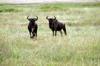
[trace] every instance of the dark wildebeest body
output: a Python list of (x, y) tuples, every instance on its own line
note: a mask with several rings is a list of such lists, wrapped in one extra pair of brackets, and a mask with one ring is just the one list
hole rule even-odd
[[(28, 18), (29, 16), (27, 18), (30, 22), (29, 21), (28, 29), (30, 34), (30, 38), (33, 38), (35, 35), (37, 38), (37, 31), (38, 27), (37, 23), (34, 22), (38, 20), (38, 18), (36, 15), (37, 18)], [(31, 37), (31, 32), (33, 35)]]
[(67, 34), (65, 25), (66, 24), (62, 22), (57, 20), (55, 16), (55, 18), (49, 18), (48, 20), (48, 15), (46, 18), (49, 22), (49, 27), (53, 32), (53, 37), (54, 35), (54, 30), (55, 32), (55, 37), (57, 33), (57, 31), (61, 31), (60, 32), (62, 36), (62, 30), (61, 32), (62, 28), (66, 36)]

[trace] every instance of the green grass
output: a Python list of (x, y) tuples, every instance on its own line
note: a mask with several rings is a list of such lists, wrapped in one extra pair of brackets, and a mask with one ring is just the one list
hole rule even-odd
[[(56, 16), (58, 18), (56, 19), (62, 20), (66, 22), (68, 22), (68, 24), (66, 25), (73, 26), (82, 26), (86, 25), (95, 26), (99, 26), (100, 24), (99, 20), (100, 22), (99, 16), (100, 18), (99, 14), (100, 14), (99, 10), (100, 12), (99, 6), (100, 8), (100, 3), (80, 3), (82, 4), (78, 3), (47, 3), (49, 4), (45, 3), (37, 3), (33, 4), (0, 4), (0, 10), (2, 17), (1, 15), (0, 18), (1, 18), (0, 22), (13, 22), (11, 21), (18, 22), (25, 22), (26, 20), (27, 15), (30, 15), (31, 13), (31, 16), (37, 15), (41, 16), (40, 17), (45, 15), (45, 17), (50, 15), (50, 16), (54, 17), (52, 16)], [(13, 17), (11, 17), (8, 19), (7, 20), (8, 16), (11, 16), (12, 15)], [(2, 11), (5, 14), (5, 15), (3, 15), (2, 15)], [(15, 17), (16, 14), (16, 18), (12, 18)], [(43, 19), (42, 22), (44, 22)], [(17, 12), (18, 14), (15, 13)], [(7, 15), (6, 17), (6, 13)], [(9, 13), (10, 12), (12, 13)], [(38, 13), (39, 12), (41, 13)], [(76, 22), (78, 23), (75, 23)]]
[[(85, 3), (80, 4), (70, 3), (53, 3), (45, 4), (47, 3), (44, 3), (40, 4), (0, 4), (0, 8), (4, 8), (3, 12), (0, 12), (0, 55), (0, 66), (99, 66), (100, 64), (100, 18), (99, 20), (100, 14), (99, 16), (100, 12), (99, 3), (90, 3), (86, 3), (86, 6), (84, 6)], [(49, 28), (48, 21), (46, 20), (46, 16), (47, 16), (51, 17), (56, 16), (58, 20), (64, 21), (66, 25), (67, 33), (69, 35), (65, 36), (64, 33), (62, 37), (61, 38), (60, 32), (57, 32), (57, 36), (55, 37), (52, 36), (52, 32)], [(39, 18), (37, 22), (38, 24), (38, 37), (33, 39), (30, 39), (28, 29), (27, 30), (28, 23), (27, 16), (30, 15), (30, 17), (35, 17), (35, 15), (38, 15)], [(21, 11), (15, 12), (17, 11), (4, 11), (8, 6), (8, 9), (13, 8)], [(71, 5), (75, 5), (75, 7), (74, 7)], [(52, 4), (52, 8), (51, 6)]]
[(0, 8), (0, 12), (21, 12), (23, 10), (19, 10), (14, 8)]

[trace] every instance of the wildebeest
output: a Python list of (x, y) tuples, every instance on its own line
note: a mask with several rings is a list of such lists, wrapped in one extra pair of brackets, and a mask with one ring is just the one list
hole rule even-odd
[(52, 30), (53, 34), (54, 37), (54, 32), (55, 30), (55, 35), (56, 37), (57, 31), (60, 31), (62, 37), (62, 31), (61, 30), (62, 28), (65, 34), (66, 35), (67, 35), (66, 26), (65, 28), (65, 23), (61, 21), (58, 21), (54, 15), (54, 18), (48, 18), (48, 15), (46, 18), (49, 22), (49, 28)]
[[(38, 20), (38, 18), (36, 15), (37, 18), (28, 18), (29, 16), (27, 16), (28, 21), (29, 19), (29, 23), (28, 28), (30, 34), (30, 38), (33, 38), (35, 35), (37, 38), (37, 32), (38, 26), (36, 22), (34, 22)], [(32, 37), (31, 35), (32, 32)]]

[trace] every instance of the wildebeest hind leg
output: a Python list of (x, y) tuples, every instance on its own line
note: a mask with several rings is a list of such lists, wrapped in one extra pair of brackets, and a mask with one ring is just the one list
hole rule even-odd
[(62, 33), (63, 34), (61, 30), (60, 31), (62, 37)]
[(66, 35), (67, 35), (66, 28), (64, 26), (63, 30), (65, 34)]
[(52, 30), (53, 34), (54, 37), (54, 30)]

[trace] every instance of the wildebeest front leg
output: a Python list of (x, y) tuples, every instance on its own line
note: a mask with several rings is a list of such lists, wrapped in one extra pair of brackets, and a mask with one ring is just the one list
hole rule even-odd
[(37, 38), (37, 34), (36, 32), (36, 36)]
[(57, 34), (57, 30), (55, 30), (55, 37)]
[(31, 39), (31, 32), (29, 30), (30, 36)]
[(54, 30), (52, 30), (53, 34), (54, 37)]
[(33, 33), (33, 38), (35, 35), (35, 33)]
[(34, 34), (34, 28), (31, 29), (33, 30), (31, 30), (33, 35), (31, 37), (32, 39), (35, 35)]

